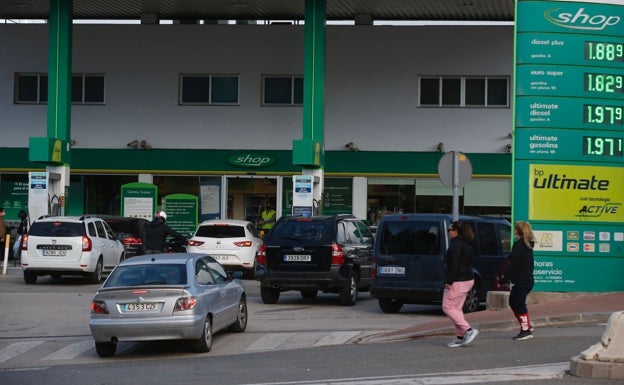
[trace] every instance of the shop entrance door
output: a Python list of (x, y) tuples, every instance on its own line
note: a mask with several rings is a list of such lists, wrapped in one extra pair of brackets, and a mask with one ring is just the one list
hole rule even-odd
[(277, 187), (277, 182), (276, 178), (266, 177), (237, 176), (237, 177), (227, 177), (228, 205), (227, 210), (229, 218), (233, 219), (246, 220), (256, 224), (267, 202), (271, 204), (275, 209), (276, 205)]

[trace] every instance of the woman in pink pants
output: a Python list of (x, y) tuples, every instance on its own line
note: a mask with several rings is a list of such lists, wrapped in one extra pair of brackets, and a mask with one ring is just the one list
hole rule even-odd
[(455, 328), (456, 336), (455, 340), (447, 344), (448, 347), (455, 347), (466, 346), (472, 342), (479, 332), (477, 329), (473, 329), (465, 319), (463, 311), (463, 306), (467, 296), (474, 283), (474, 276), (472, 270), (473, 249), (469, 242), (472, 240), (474, 235), (471, 227), (464, 223), (456, 221), (451, 223), (448, 229), (451, 240), (445, 258), (445, 285), (442, 306), (444, 313), (453, 321)]

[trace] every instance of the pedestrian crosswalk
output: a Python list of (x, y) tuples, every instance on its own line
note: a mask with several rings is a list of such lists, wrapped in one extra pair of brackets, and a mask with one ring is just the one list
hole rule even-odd
[[(270, 333), (220, 333), (215, 336), (213, 348), (209, 355), (262, 352), (264, 351), (292, 349), (356, 343), (380, 331), (335, 331), (333, 332), (292, 332)], [(68, 363), (86, 363), (100, 360), (95, 351), (94, 342), (90, 335), (83, 338), (54, 338), (23, 341), (0, 341), (0, 370), (11, 368), (39, 366)], [(141, 349), (133, 349), (134, 343), (124, 343), (117, 351), (118, 356), (130, 355), (137, 358), (144, 357), (153, 352), (142, 353)], [(179, 351), (173, 350), (170, 354), (191, 354), (186, 351)]]

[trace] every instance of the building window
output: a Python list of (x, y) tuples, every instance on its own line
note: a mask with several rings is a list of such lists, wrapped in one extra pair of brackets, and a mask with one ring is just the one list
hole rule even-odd
[[(48, 100), (48, 76), (44, 73), (19, 73), (15, 75), (15, 104), (47, 104)], [(72, 74), (71, 93), (72, 104), (104, 104), (104, 75), (92, 74)]]
[(419, 78), (419, 105), (423, 107), (509, 107), (509, 77), (473, 77), (451, 76), (428, 76)]
[(239, 105), (239, 75), (195, 75), (181, 74), (180, 79), (179, 105)]
[(301, 106), (303, 103), (303, 76), (263, 76), (263, 94), (262, 105), (269, 106)]

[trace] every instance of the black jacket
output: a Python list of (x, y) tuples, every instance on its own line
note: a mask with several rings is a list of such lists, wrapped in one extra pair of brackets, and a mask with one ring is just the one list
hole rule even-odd
[(475, 278), (472, 269), (473, 256), (474, 252), (472, 247), (462, 236), (458, 236), (450, 241), (449, 247), (445, 256), (445, 272), (444, 277), (445, 283), (450, 285), (454, 282), (459, 281), (469, 281)]
[(147, 231), (146, 237), (146, 241), (145, 250), (158, 250), (163, 251), (165, 250), (166, 242), (168, 235), (177, 239), (185, 239), (185, 237), (175, 231), (168, 226), (162, 219), (156, 218), (149, 225)]
[[(534, 282), (533, 269), (534, 271), (534, 263), (533, 250), (527, 246), (523, 240), (516, 240), (513, 245), (509, 259), (509, 264), (504, 273), (504, 280), (509, 280), (516, 285), (521, 284), (532, 285)], [(534, 242), (531, 242), (531, 246), (533, 246)]]

